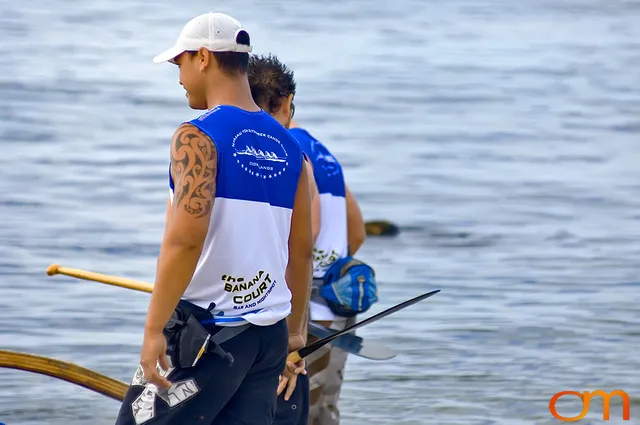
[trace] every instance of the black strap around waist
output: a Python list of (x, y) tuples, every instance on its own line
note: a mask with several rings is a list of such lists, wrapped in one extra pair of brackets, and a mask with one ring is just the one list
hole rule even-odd
[(207, 352), (212, 352), (228, 360), (230, 366), (232, 366), (234, 362), (234, 358), (232, 354), (221, 348), (220, 344), (221, 344), (237, 336), (252, 326), (251, 322), (240, 326), (224, 327), (210, 338), (211, 343), (207, 347)]
[(211, 337), (211, 341), (217, 344), (221, 344), (237, 336), (243, 332), (253, 325), (251, 323), (247, 323), (239, 326), (225, 326)]
[[(228, 360), (230, 367), (234, 361), (233, 356), (221, 348), (221, 344), (239, 335), (251, 327), (251, 322), (236, 326), (221, 326), (217, 325), (213, 322), (214, 328), (219, 328), (213, 333), (208, 331), (211, 335), (208, 340), (205, 352), (212, 352)], [(172, 323), (179, 326), (183, 326), (191, 314), (196, 320), (202, 324), (211, 321), (212, 317), (211, 312), (185, 300), (181, 299), (168, 324), (170, 328)]]

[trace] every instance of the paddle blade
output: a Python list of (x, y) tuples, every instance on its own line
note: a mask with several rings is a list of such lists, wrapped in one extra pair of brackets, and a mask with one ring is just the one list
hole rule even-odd
[(364, 320), (320, 340), (314, 342), (297, 351), (300, 357), (304, 358), (330, 342), (341, 336), (349, 333), (367, 324), (374, 322), (390, 315), (398, 311), (417, 303), (438, 293), (441, 290), (435, 290), (421, 295), (390, 308)]
[[(370, 340), (364, 340), (360, 337), (350, 333), (341, 336), (331, 342), (334, 347), (353, 355), (372, 360), (386, 360), (394, 358), (397, 354), (392, 350), (387, 347)], [(313, 322), (309, 322), (308, 327), (308, 332), (315, 337), (321, 339), (333, 335), (336, 331)]]

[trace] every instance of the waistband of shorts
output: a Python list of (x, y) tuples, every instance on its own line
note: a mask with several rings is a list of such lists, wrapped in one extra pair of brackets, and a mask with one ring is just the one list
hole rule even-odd
[(236, 316), (229, 316), (217, 314), (218, 315), (212, 315), (211, 311), (199, 306), (188, 300), (181, 299), (176, 307), (181, 309), (185, 315), (184, 320), (192, 313), (201, 325), (211, 325), (225, 327), (242, 326), (250, 323), (245, 317), (249, 315), (258, 313), (264, 310), (262, 308)]
[(210, 324), (215, 324), (216, 326), (227, 327), (241, 326), (249, 323), (251, 323), (244, 318), (248, 315), (259, 313), (265, 309), (259, 309), (243, 315), (239, 316), (214, 316), (213, 318), (199, 322), (203, 325)]

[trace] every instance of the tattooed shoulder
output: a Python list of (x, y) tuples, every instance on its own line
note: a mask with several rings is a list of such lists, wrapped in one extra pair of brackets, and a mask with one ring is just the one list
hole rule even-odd
[(174, 182), (174, 192), (173, 209), (182, 209), (196, 218), (208, 216), (212, 212), (216, 188), (217, 164), (217, 151), (214, 143), (207, 135), (191, 124), (183, 124), (175, 131), (171, 145), (171, 171)]

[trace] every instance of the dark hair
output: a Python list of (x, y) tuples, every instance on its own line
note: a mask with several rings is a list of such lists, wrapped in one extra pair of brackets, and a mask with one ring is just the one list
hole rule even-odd
[(270, 54), (267, 56), (252, 56), (249, 61), (248, 77), (252, 95), (255, 102), (269, 113), (277, 111), (281, 106), (284, 98), (292, 94), (295, 95), (296, 87), (293, 71), (277, 59), (275, 55)]
[[(232, 76), (245, 74), (248, 72), (249, 62), (249, 53), (231, 52), (212, 52), (222, 72), (228, 75)], [(249, 46), (250, 44), (250, 36), (246, 31), (242, 30), (238, 32), (236, 39), (236, 43)], [(197, 52), (191, 52), (191, 55), (195, 54)]]
[(247, 73), (249, 64), (249, 53), (227, 52), (212, 52), (222, 72), (228, 75), (241, 75)]

